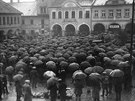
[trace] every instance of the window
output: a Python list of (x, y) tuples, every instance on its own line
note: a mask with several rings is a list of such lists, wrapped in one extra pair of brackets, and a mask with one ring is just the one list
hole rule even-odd
[(56, 12), (52, 12), (52, 19), (55, 19), (56, 17)]
[(85, 17), (88, 18), (90, 18), (90, 12), (88, 11), (86, 11)]
[(121, 9), (117, 9), (116, 12), (116, 17), (120, 18), (121, 16)]
[(130, 17), (130, 9), (125, 9), (124, 14), (125, 16), (123, 17)]
[(109, 10), (109, 16), (110, 18), (114, 17), (114, 13), (113, 10)]
[(25, 20), (23, 18), (22, 22), (23, 26), (25, 24)]
[(14, 17), (14, 24), (16, 24), (16, 17)]
[(26, 34), (26, 30), (22, 30), (22, 33), (25, 34)]
[(75, 18), (75, 11), (72, 11), (72, 18)]
[(46, 14), (46, 7), (40, 7), (40, 13), (43, 14), (43, 13)]
[(13, 17), (11, 17), (11, 24), (13, 24)]
[(7, 17), (7, 24), (9, 24), (9, 17)]
[(94, 13), (94, 17), (96, 18), (100, 17), (98, 15), (98, 10), (95, 10)]
[(69, 14), (67, 10), (65, 13), (65, 18), (67, 19), (69, 15), (67, 14)]
[(31, 25), (35, 24), (34, 23), (33, 19), (30, 20)]
[(4, 16), (3, 19), (3, 25), (6, 25), (6, 20)]
[(61, 19), (62, 17), (62, 12), (60, 10), (58, 13), (58, 19)]
[(31, 30), (31, 34), (34, 34), (36, 32), (33, 30)]
[(82, 18), (83, 12), (81, 11), (79, 11), (79, 18)]
[(101, 13), (101, 17), (104, 18), (106, 17), (106, 13), (105, 10), (102, 10)]
[(20, 20), (18, 16), (18, 25), (20, 22)]
[(2, 25), (2, 20), (0, 16), (0, 25)]

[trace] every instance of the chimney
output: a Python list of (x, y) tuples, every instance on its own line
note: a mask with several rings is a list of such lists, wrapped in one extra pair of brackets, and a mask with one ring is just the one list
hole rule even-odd
[(10, 0), (10, 3), (13, 3), (13, 0)]

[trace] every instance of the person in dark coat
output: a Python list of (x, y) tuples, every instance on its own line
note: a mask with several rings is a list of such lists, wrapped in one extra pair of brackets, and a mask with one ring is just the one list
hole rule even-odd
[(23, 91), (24, 97), (24, 101), (32, 101), (32, 94), (30, 86), (30, 80), (25, 80), (25, 84), (23, 86)]
[(113, 78), (114, 87), (116, 95), (116, 101), (121, 101), (121, 97), (122, 87), (123, 78), (121, 77), (117, 77), (119, 78)]
[(65, 82), (63, 82), (60, 78), (59, 83), (58, 89), (59, 91), (60, 97), (60, 101), (66, 101), (66, 90), (67, 86)]
[(93, 101), (100, 101), (100, 88), (101, 90), (100, 84), (93, 86), (92, 89), (92, 95)]
[(47, 89), (51, 90), (50, 91), (50, 93), (51, 101), (56, 101), (57, 95), (57, 91), (58, 89), (57, 84), (55, 84)]
[(122, 83), (120, 83), (115, 85), (114, 84), (116, 96), (116, 101), (121, 101), (121, 97), (122, 87)]
[(2, 100), (2, 79), (0, 77), (0, 100)]
[(109, 93), (109, 76), (104, 72), (103, 71), (102, 78), (102, 95), (104, 98), (105, 91), (106, 93), (106, 97)]
[(8, 94), (9, 92), (8, 93), (7, 82), (7, 78), (5, 74), (4, 77), (2, 79), (2, 83), (3, 89), (2, 87), (3, 93), (4, 94)]
[(32, 84), (32, 88), (36, 88), (37, 86), (38, 75), (38, 71), (37, 73), (36, 67), (33, 67), (30, 73), (30, 79)]
[(73, 81), (74, 87), (75, 87), (74, 92), (76, 96), (76, 101), (81, 101), (82, 90), (83, 90), (84, 85), (84, 81), (82, 80), (76, 79)]
[(15, 81), (16, 93), (17, 97), (16, 101), (21, 101), (22, 91), (22, 85), (20, 81)]

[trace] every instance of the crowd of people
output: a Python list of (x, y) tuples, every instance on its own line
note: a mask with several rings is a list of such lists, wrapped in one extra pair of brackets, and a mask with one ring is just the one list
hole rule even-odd
[[(123, 46), (117, 46), (110, 42), (102, 43), (98, 41), (93, 41), (89, 36), (83, 37), (72, 37), (59, 37), (54, 39), (52, 38), (42, 39), (28, 40), (8, 39), (0, 43), (0, 69), (1, 73), (0, 80), (0, 99), (2, 99), (2, 94), (9, 94), (7, 84), (9, 83), (10, 87), (14, 85), (16, 89), (16, 101), (20, 101), (23, 96), (25, 101), (32, 101), (32, 90), (38, 88), (37, 84), (39, 83), (43, 85), (43, 87), (48, 88), (49, 94), (51, 101), (56, 101), (59, 93), (61, 101), (66, 101), (67, 96), (66, 93), (67, 87), (68, 85), (66, 81), (68, 74), (72, 79), (72, 84), (74, 87), (74, 92), (76, 96), (76, 101), (81, 101), (81, 96), (83, 92), (83, 88), (90, 87), (90, 89), (87, 89), (87, 94), (92, 94), (93, 101), (100, 101), (100, 92), (102, 89), (102, 97), (110, 96), (114, 90), (116, 94), (116, 101), (121, 101), (121, 93), (123, 89), (124, 84), (124, 90), (128, 90), (131, 86), (131, 78), (130, 53), (129, 55), (130, 49), (130, 45), (126, 44)], [(46, 74), (47, 70), (55, 73), (51, 75), (50, 74)], [(133, 60), (135, 55), (135, 51), (133, 49)], [(76, 76), (70, 76), (74, 74)]]

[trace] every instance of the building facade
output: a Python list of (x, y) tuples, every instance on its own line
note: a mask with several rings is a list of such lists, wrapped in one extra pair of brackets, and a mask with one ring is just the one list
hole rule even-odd
[(59, 36), (77, 35), (86, 35), (90, 33), (91, 32), (100, 33), (108, 31), (110, 31), (113, 33), (117, 32), (121, 30), (126, 30), (130, 28), (131, 28), (131, 24), (132, 12), (132, 1), (134, 0), (59, 0), (55, 0), (48, 9), (49, 9), (50, 21), (50, 30), (52, 31), (53, 35)]
[(19, 33), (21, 29), (20, 30), (21, 24), (21, 15), (22, 13), (8, 4), (0, 0), (0, 39), (1, 41), (4, 37), (5, 36), (9, 37), (13, 35), (13, 34), (17, 34)]
[(49, 33), (49, 15), (47, 14), (47, 10), (46, 3), (41, 3), (41, 0), (40, 1), (36, 0), (38, 1), (30, 2), (10, 2), (10, 5), (17, 9), (23, 13), (22, 16), (21, 26), (22, 34), (26, 34), (31, 36), (35, 36), (36, 38), (37, 34), (47, 34), (48, 31)]
[(98, 33), (105, 32), (106, 30), (108, 31), (117, 32), (121, 30), (127, 30), (130, 26), (131, 28), (131, 26), (130, 22), (131, 24), (132, 12), (132, 0), (103, 0), (101, 3), (100, 1), (102, 0), (96, 0), (92, 8), (92, 30)]
[(91, 25), (92, 21), (91, 16), (91, 5), (93, 4), (93, 0), (82, 0), (84, 1), (80, 0), (81, 1), (77, 0), (56, 0), (53, 2), (52, 3), (51, 7), (49, 7), (50, 23), (50, 29), (54, 37), (55, 36), (67, 36), (80, 35), (78, 34), (82, 35), (86, 35), (90, 33), (91, 29)]

